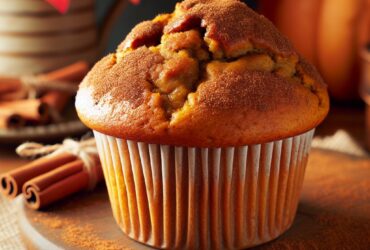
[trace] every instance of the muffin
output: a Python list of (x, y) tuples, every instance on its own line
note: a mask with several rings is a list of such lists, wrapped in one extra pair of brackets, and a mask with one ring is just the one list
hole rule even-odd
[(326, 86), (315, 68), (298, 55), (290, 43), (266, 18), (255, 13), (242, 2), (235, 0), (187, 0), (177, 4), (174, 13), (160, 15), (152, 20), (139, 23), (119, 46), (116, 52), (105, 57), (96, 64), (81, 84), (76, 99), (76, 106), (80, 119), (94, 131), (101, 160), (114, 217), (123, 232), (133, 239), (156, 248), (175, 249), (238, 249), (254, 246), (276, 238), (289, 228), (293, 221), (296, 211), (311, 141), (315, 128), (326, 116), (329, 104)]

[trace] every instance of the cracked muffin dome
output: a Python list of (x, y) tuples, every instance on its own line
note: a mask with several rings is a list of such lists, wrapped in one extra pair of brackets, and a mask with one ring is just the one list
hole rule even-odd
[(76, 99), (76, 106), (79, 117), (87, 126), (102, 133), (116, 137), (149, 143), (204, 147), (222, 147), (262, 143), (292, 136), (305, 132), (317, 126), (326, 116), (329, 104), (326, 86), (315, 68), (297, 54), (289, 41), (279, 33), (272, 23), (237, 0), (186, 0), (177, 4), (174, 13), (160, 15), (150, 21), (146, 21), (137, 25), (119, 46), (116, 52), (105, 57), (96, 64), (81, 84)]

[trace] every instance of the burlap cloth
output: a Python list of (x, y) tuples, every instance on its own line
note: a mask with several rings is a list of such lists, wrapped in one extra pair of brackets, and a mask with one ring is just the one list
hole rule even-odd
[(11, 202), (1, 195), (0, 196), (0, 249), (5, 250), (20, 250), (25, 249), (20, 237), (19, 230), (17, 226), (17, 220), (15, 204), (14, 202)]
[[(15, 204), (9, 201), (0, 194), (0, 250), (21, 250), (25, 249), (25, 248), (21, 240), (19, 230), (17, 224)], [(315, 137), (312, 143), (313, 148), (317, 148), (335, 150), (341, 152), (358, 156), (370, 156), (345, 130), (338, 130), (334, 135), (325, 137)]]

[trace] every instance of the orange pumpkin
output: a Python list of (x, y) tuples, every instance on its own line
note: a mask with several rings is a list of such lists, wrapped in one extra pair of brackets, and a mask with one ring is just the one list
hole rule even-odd
[(329, 87), (332, 97), (342, 100), (354, 99), (358, 97), (359, 69), (359, 52), (361, 48), (370, 38), (370, 0), (260, 0), (260, 11), (273, 21), (278, 28), (292, 41), (295, 46), (301, 53), (305, 57), (317, 67), (323, 76)]

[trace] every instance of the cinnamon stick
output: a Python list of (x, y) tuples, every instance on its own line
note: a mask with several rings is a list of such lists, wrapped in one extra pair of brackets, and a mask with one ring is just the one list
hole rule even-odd
[[(89, 65), (85, 62), (81, 61), (68, 66), (63, 68), (49, 73), (44, 75), (41, 75), (40, 78), (46, 80), (61, 80), (71, 82), (69, 83), (78, 85), (87, 73), (89, 70)], [(45, 103), (50, 107), (58, 112), (61, 113), (68, 102), (71, 97), (71, 94), (65, 93), (58, 91), (50, 91), (40, 98)]]
[(69, 65), (59, 69), (52, 71), (48, 73), (39, 75), (40, 79), (51, 80), (60, 80), (72, 82), (78, 82), (82, 80), (89, 70), (89, 67), (87, 62), (83, 61), (79, 61), (77, 62)]
[[(82, 161), (78, 159), (68, 163), (49, 172), (32, 179), (25, 183), (23, 187), (23, 193), (27, 205), (31, 208), (36, 210), (46, 206), (54, 202), (62, 199), (74, 193), (87, 189), (89, 184), (90, 178), (89, 174), (86, 170)], [(98, 169), (97, 176), (99, 181), (103, 179), (101, 168), (100, 166), (94, 169)]]
[(62, 93), (56, 91), (52, 91), (45, 94), (45, 95), (41, 97), (42, 102), (48, 106), (50, 108), (55, 111), (59, 114), (63, 111), (72, 96), (70, 94)]
[(15, 101), (19, 100), (26, 99), (26, 98), (28, 94), (26, 90), (24, 89), (21, 89), (0, 95), (0, 101)]
[(103, 179), (103, 175), (96, 147), (95, 141), (92, 137), (91, 139), (79, 141), (80, 142), (69, 139), (65, 139), (62, 144), (46, 145), (35, 143), (25, 143), (19, 146), (16, 151), (21, 156), (34, 156), (47, 155), (21, 167), (0, 176), (0, 190), (7, 198), (13, 198), (22, 192), (25, 198), (26, 204), (33, 209), (38, 209), (81, 190), (93, 188), (97, 183)]
[[(43, 124), (51, 120), (56, 120), (67, 104), (70, 98), (73, 94), (66, 92), (54, 90), (46, 93), (39, 99), (19, 100), (26, 97), (27, 93), (22, 84), (22, 80), (14, 78), (4, 77), (0, 77), (0, 128), (18, 128), (27, 124), (35, 125), (39, 124)], [(82, 79), (88, 73), (89, 67), (87, 63), (83, 61), (80, 61), (60, 69), (44, 74), (37, 76), (37, 78), (44, 82), (61, 81), (71, 84), (75, 84), (77, 86)]]
[(14, 78), (10, 77), (0, 76), (0, 95), (6, 94), (11, 92), (16, 91), (22, 88), (22, 83), (19, 78)]
[[(49, 116), (49, 110), (47, 105), (43, 103), (40, 99), (26, 99), (22, 100), (7, 102), (0, 102), (0, 108), (1, 112), (12, 114), (20, 117), (24, 120), (30, 123), (35, 124), (43, 124), (48, 120)], [(0, 124), (4, 124), (3, 128), (9, 128), (5, 125), (9, 124), (5, 121), (0, 120)]]
[(0, 190), (6, 197), (10, 198), (14, 198), (21, 193), (24, 184), (31, 179), (48, 172), (65, 164), (72, 161), (76, 160), (77, 157), (71, 154), (67, 153), (63, 153), (58, 155), (50, 155), (36, 160), (22, 167), (16, 169), (0, 176), (0, 180), (1, 184), (0, 186)]
[(9, 110), (0, 109), (0, 128), (3, 129), (13, 129), (23, 127), (25, 124), (25, 120), (19, 115)]
[[(87, 62), (83, 61), (79, 61), (77, 62), (62, 68), (43, 74), (38, 75), (37, 77), (43, 80), (50, 81), (62, 80), (65, 81), (77, 82), (81, 81), (88, 71), (88, 66)], [(0, 95), (6, 94), (12, 92), (17, 91), (23, 88), (22, 79), (18, 78), (10, 77), (0, 76)]]

